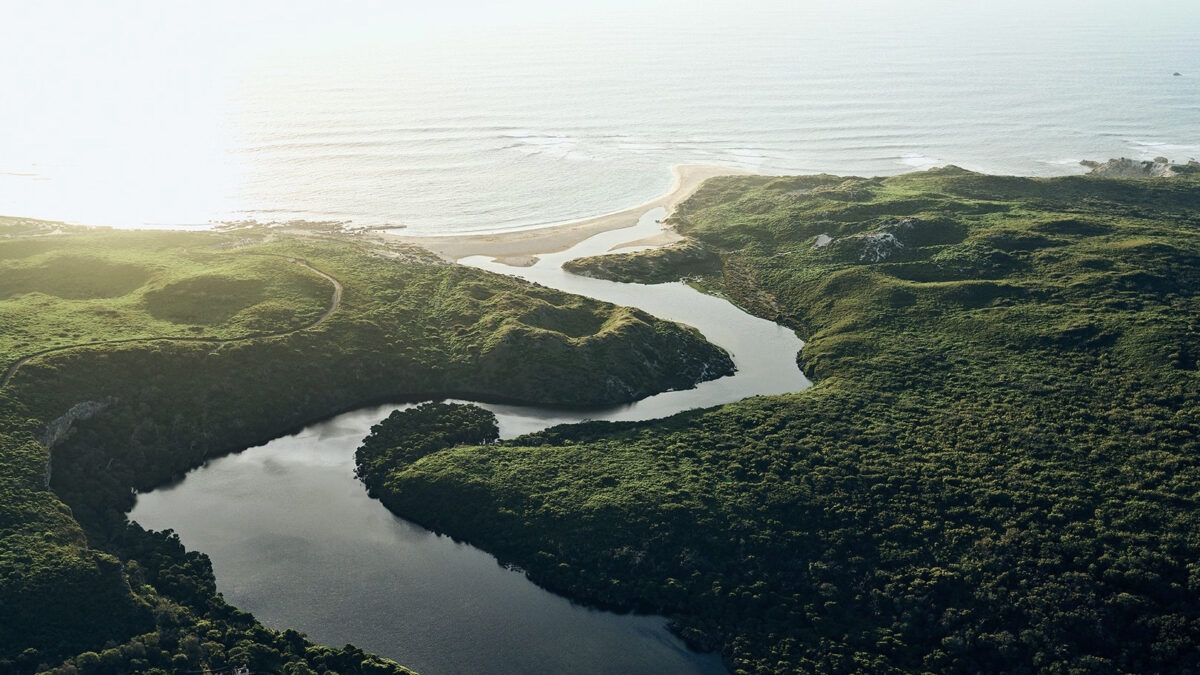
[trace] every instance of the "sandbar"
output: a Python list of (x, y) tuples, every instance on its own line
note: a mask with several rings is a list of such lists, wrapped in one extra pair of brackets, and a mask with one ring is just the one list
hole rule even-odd
[[(443, 258), (452, 261), (475, 255), (486, 255), (511, 265), (527, 266), (533, 263), (536, 255), (563, 251), (597, 233), (636, 225), (640, 217), (650, 209), (662, 207), (670, 214), (680, 202), (691, 196), (709, 178), (728, 175), (748, 175), (754, 173), (741, 169), (711, 165), (680, 165), (672, 167), (675, 179), (672, 187), (666, 194), (640, 205), (617, 212), (551, 226), (506, 232), (455, 236), (382, 235), (388, 239), (424, 247)], [(660, 236), (666, 240), (679, 237), (668, 231)], [(634, 245), (639, 242), (632, 242), (615, 248)]]

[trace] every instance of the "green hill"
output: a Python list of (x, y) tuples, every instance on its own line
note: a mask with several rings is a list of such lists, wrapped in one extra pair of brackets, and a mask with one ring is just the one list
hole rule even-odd
[[(720, 649), (737, 672), (902, 673), (1057, 673), (1200, 672), (1200, 294), (1200, 181), (1193, 177), (1147, 180), (1077, 177), (1038, 179), (982, 175), (951, 168), (889, 178), (735, 177), (711, 180), (675, 214), (674, 222), (690, 239), (687, 249), (578, 260), (573, 269), (595, 276), (652, 282), (684, 277), (759, 314), (796, 328), (808, 342), (799, 359), (817, 386), (800, 394), (757, 398), (655, 422), (566, 426), (499, 444), (448, 447), (414, 457), (400, 441), (389, 464), (374, 446), (367, 481), (396, 512), (494, 551), (547, 586), (593, 603), (669, 613), (693, 643)], [(401, 439), (417, 432), (391, 429)]]
[(315, 647), (293, 631), (273, 632), (219, 598), (207, 557), (184, 549), (171, 533), (146, 533), (125, 519), (135, 494), (175, 479), (205, 459), (253, 445), (340, 412), (373, 403), (451, 396), (573, 406), (621, 403), (670, 388), (690, 387), (706, 373), (722, 374), (732, 367), (728, 356), (691, 329), (630, 310), (441, 261), (418, 249), (389, 247), (346, 235), (287, 235), (263, 227), (216, 233), (102, 231), (0, 218), (0, 534), (0, 674), (24, 674), (52, 668), (61, 675), (218, 670), (245, 664), (254, 672), (388, 675), (402, 668), (355, 649)]

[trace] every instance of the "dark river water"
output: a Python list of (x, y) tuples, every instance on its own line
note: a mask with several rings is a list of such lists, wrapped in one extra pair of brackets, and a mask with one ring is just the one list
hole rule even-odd
[[(216, 459), (189, 473), (181, 482), (141, 495), (130, 517), (150, 529), (175, 529), (189, 548), (209, 554), (224, 598), (275, 628), (295, 627), (322, 644), (349, 643), (392, 658), (427, 675), (466, 673), (654, 675), (668, 673), (707, 675), (727, 672), (717, 655), (693, 653), (667, 629), (664, 617), (616, 614), (585, 607), (537, 587), (519, 572), (501, 567), (492, 555), (397, 518), (369, 496), (353, 474), (353, 453), (371, 426), (402, 406), (390, 405), (353, 411), (243, 452)], [(522, 406), (484, 405), (497, 414), (503, 438), (562, 423), (593, 419), (631, 420), (656, 418), (697, 407), (717, 405), (753, 395), (797, 391), (811, 385), (794, 363), (802, 343), (791, 330), (746, 314), (729, 303), (678, 283), (649, 286), (601, 281), (565, 274), (559, 267), (564, 260), (608, 251), (612, 246), (657, 232), (661, 208), (645, 215), (637, 227), (598, 235), (567, 252), (545, 256), (533, 267), (514, 268), (477, 258), (462, 262), (516, 275), (547, 285), (620, 304), (638, 306), (655, 315), (693, 325), (732, 355), (739, 372), (686, 391), (668, 392), (628, 405), (582, 413)]]

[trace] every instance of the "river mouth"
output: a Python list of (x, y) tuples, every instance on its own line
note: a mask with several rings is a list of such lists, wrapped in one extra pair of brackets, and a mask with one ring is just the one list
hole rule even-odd
[[(220, 591), (228, 601), (274, 628), (297, 628), (321, 644), (352, 643), (430, 675), (466, 672), (544, 674), (580, 672), (603, 674), (726, 673), (718, 655), (693, 653), (667, 629), (664, 617), (617, 614), (584, 607), (537, 587), (518, 571), (504, 568), (489, 554), (396, 517), (370, 496), (354, 475), (353, 453), (373, 425), (401, 406), (387, 405), (357, 410), (308, 427), (294, 435), (208, 462), (175, 484), (140, 495), (129, 517), (150, 529), (174, 529), (188, 547), (210, 555)], [(681, 283), (644, 286), (577, 277), (560, 270), (564, 260), (607, 252), (614, 245), (656, 234), (662, 208), (644, 215), (636, 227), (602, 233), (562, 253), (544, 256), (530, 267), (512, 267), (484, 258), (465, 259), (462, 263), (518, 276), (552, 287), (642, 309), (654, 315), (692, 325), (732, 354), (737, 374), (703, 383), (694, 389), (662, 393), (628, 405), (584, 412), (528, 406), (479, 404), (497, 414), (502, 437), (510, 438), (558, 424), (591, 420), (645, 420), (761, 394), (787, 393), (811, 386), (794, 361), (802, 343), (791, 330), (746, 314), (723, 299), (705, 295)]]

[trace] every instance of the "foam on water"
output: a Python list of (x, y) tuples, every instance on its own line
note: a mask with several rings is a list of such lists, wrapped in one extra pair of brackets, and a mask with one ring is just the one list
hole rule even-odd
[[(0, 125), (18, 132), (0, 135), (0, 213), (125, 226), (204, 223), (213, 220), (348, 220), (363, 226), (404, 222), (416, 234), (501, 230), (572, 220), (653, 198), (674, 164), (723, 164), (771, 173), (892, 174), (947, 163), (990, 172), (1051, 175), (1082, 171), (1074, 160), (1165, 155), (1180, 162), (1200, 155), (1195, 122), (1200, 103), (1194, 76), (1171, 77), (1171, 72), (1200, 73), (1200, 3), (1176, 1), (1132, 5), (1116, 1), (957, 3), (934, 0), (805, 4), (789, 0), (731, 3), (616, 0), (599, 11), (523, 0), (494, 9), (482, 5), (386, 9), (353, 2), (296, 11), (288, 5), (217, 3), (204, 12), (128, 2), (94, 9), (31, 2), (0, 28), (0, 57), (20, 67), (0, 70), (0, 87), (16, 105), (0, 106)], [(58, 36), (54, 49), (42, 43), (46, 34)]]

